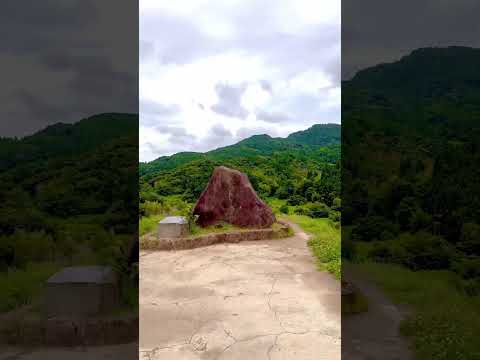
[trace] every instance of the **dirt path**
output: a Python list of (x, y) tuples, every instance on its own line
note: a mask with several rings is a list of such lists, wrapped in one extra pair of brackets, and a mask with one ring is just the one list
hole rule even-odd
[(409, 344), (405, 338), (400, 335), (399, 328), (401, 322), (405, 314), (386, 297), (384, 293), (362, 275), (355, 272), (350, 268), (344, 267), (342, 270), (344, 279), (355, 285), (368, 300), (369, 310), (365, 313), (344, 317), (342, 320), (342, 358), (352, 360), (405, 360), (412, 359), (412, 354), (409, 348)]
[(140, 260), (140, 354), (143, 359), (181, 360), (196, 359), (210, 360), (237, 359), (296, 359), (301, 360), (340, 359), (340, 289), (339, 282), (326, 273), (318, 272), (306, 243), (308, 236), (295, 226), (296, 236), (285, 239), (224, 244), (174, 252), (142, 252)]

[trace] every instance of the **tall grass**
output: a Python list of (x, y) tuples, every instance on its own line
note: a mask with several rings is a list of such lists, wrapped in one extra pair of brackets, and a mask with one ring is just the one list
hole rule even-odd
[(414, 345), (417, 359), (458, 360), (471, 360), (480, 359), (480, 349), (478, 342), (480, 331), (480, 297), (469, 297), (460, 290), (454, 273), (447, 271), (412, 271), (398, 265), (373, 263), (364, 263), (362, 264), (352, 264), (354, 268), (365, 273), (387, 293), (395, 303), (407, 305), (412, 308), (412, 316), (403, 322), (401, 330), (404, 334), (411, 337)]
[(139, 221), (139, 231), (140, 235), (143, 235), (150, 232), (154, 231), (159, 221), (163, 219), (166, 216), (162, 215), (150, 215), (152, 216), (145, 217), (141, 217)]
[(41, 294), (47, 279), (59, 269), (59, 265), (52, 263), (28, 263), (24, 269), (16, 269), (0, 273), (0, 287), (2, 295), (0, 297), (0, 313), (5, 312), (24, 305), (29, 305), (33, 303), (35, 299)]
[(304, 231), (312, 235), (312, 237), (309, 241), (309, 245), (314, 255), (318, 260), (318, 265), (321, 270), (326, 270), (333, 274), (338, 280), (341, 275), (341, 241), (340, 232), (330, 220), (325, 218), (317, 219), (302, 215), (288, 215), (288, 218), (299, 225)]

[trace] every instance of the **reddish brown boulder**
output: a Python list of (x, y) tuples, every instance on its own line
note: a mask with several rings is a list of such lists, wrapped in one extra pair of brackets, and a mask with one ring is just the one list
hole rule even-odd
[(194, 209), (193, 213), (199, 216), (198, 220), (198, 224), (204, 227), (223, 221), (242, 227), (255, 227), (262, 228), (271, 226), (275, 221), (275, 217), (272, 211), (256, 194), (247, 176), (239, 171), (220, 166), (215, 168), (207, 186), (201, 195)]

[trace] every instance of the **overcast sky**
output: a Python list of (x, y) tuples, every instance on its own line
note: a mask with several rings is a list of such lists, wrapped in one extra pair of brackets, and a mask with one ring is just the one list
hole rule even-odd
[(480, 47), (480, 0), (408, 0), (396, 1), (374, 0), (342, 0), (342, 77), (346, 80), (350, 78), (359, 70), (382, 63), (397, 61), (403, 56), (408, 54), (414, 49), (426, 47), (443, 47), (455, 45), (459, 46)]
[(0, 47), (0, 66), (2, 85), (0, 89), (0, 136), (8, 137), (29, 135), (52, 124), (60, 122), (71, 123), (92, 115), (104, 112), (138, 112), (138, 29), (137, 4), (133, 1), (101, 0), (44, 0), (25, 3), (17, 0), (4, 0), (0, 13), (0, 32), (2, 36)]
[(140, 105), (140, 160), (146, 161), (181, 151), (205, 151), (234, 143), (251, 135), (267, 133), (272, 136), (285, 136), (294, 131), (305, 129), (316, 123), (340, 123), (340, 0), (196, 0), (180, 0), (170, 1), (140, 0), (140, 64), (139, 83)]

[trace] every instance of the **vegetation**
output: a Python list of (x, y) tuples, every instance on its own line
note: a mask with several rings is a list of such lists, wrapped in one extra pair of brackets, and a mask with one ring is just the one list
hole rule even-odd
[[(267, 135), (256, 135), (249, 138), (245, 139), (234, 145), (221, 148), (205, 153), (183, 152), (178, 153), (171, 156), (164, 156), (148, 163), (140, 163), (139, 171), (142, 178), (148, 179), (166, 170), (171, 170), (188, 163), (198, 160), (208, 160), (220, 162), (231, 159), (238, 158), (253, 158), (259, 156), (270, 156), (276, 153), (292, 151), (296, 156), (314, 156), (334, 163), (338, 158), (338, 153), (340, 141), (340, 126), (333, 124), (318, 124), (307, 130), (294, 133), (285, 138), (272, 138)], [(316, 150), (320, 147), (328, 148), (332, 145), (338, 145), (329, 151), (323, 150), (316, 154)]]
[[(318, 260), (321, 270), (327, 270), (340, 277), (340, 267), (340, 125), (315, 125), (309, 129), (295, 133), (284, 139), (260, 135), (253, 136), (234, 145), (214, 150), (204, 154), (196, 153), (179, 153), (169, 157), (162, 157), (149, 163), (140, 164), (140, 234), (152, 231), (158, 220), (166, 215), (188, 215), (191, 207), (206, 186), (214, 168), (221, 165), (239, 170), (247, 174), (255, 190), (272, 208), (277, 215), (287, 215), (314, 236), (309, 244)], [(233, 227), (228, 224), (221, 224), (205, 229), (193, 226), (192, 230), (193, 234), (215, 231), (225, 231)]]
[(413, 336), (419, 358), (452, 359), (470, 359), (479, 358), (469, 334), (474, 330), (467, 319), (467, 313), (478, 317), (478, 300), (480, 292), (480, 236), (480, 211), (479, 194), (480, 130), (478, 123), (480, 116), (480, 69), (472, 64), (480, 61), (480, 50), (460, 47), (420, 49), (394, 63), (381, 65), (359, 72), (353, 79), (342, 84), (343, 107), (342, 118), (344, 129), (342, 141), (342, 253), (344, 258), (376, 270), (369, 272), (397, 301), (404, 300), (414, 307), (415, 318), (406, 325), (406, 333)]
[(303, 230), (312, 235), (312, 237), (309, 241), (309, 245), (318, 261), (319, 268), (322, 270), (327, 270), (339, 279), (341, 274), (341, 241), (339, 228), (330, 220), (326, 218), (316, 219), (303, 215), (291, 215), (287, 217), (298, 224)]
[(4, 296), (0, 299), (0, 311), (6, 311), (25, 304), (34, 302), (46, 279), (56, 270), (64, 266), (94, 264), (112, 265), (121, 275), (126, 303), (133, 305), (136, 297), (135, 270), (127, 264), (128, 250), (137, 227), (135, 219), (138, 211), (138, 194), (137, 185), (138, 123), (136, 115), (120, 114), (103, 114), (86, 119), (74, 124), (56, 124), (24, 139), (1, 139), (0, 145), (0, 268), (3, 272), (0, 276)]
[(395, 302), (413, 308), (414, 312), (402, 325), (401, 331), (406, 335), (412, 337), (415, 345), (417, 358), (422, 359), (477, 359), (480, 355), (478, 351), (478, 334), (480, 330), (480, 299), (467, 296), (457, 278), (452, 272), (441, 270), (429, 270), (413, 271), (401, 266), (392, 264), (366, 263), (355, 266), (366, 273), (380, 285)]
[[(205, 154), (191, 154), (182, 153), (167, 157), (160, 158), (150, 163), (140, 165), (140, 202), (139, 209), (141, 218), (159, 214), (170, 214), (181, 213), (190, 204), (194, 203), (206, 186), (214, 168), (221, 165), (237, 169), (247, 174), (254, 188), (262, 199), (274, 198), (287, 201), (286, 206), (295, 206), (297, 213), (314, 217), (327, 217), (331, 215), (336, 221), (340, 220), (339, 212), (340, 206), (340, 148), (339, 144), (340, 128), (336, 125), (316, 125), (306, 131), (294, 134), (295, 141), (289, 139), (271, 138), (266, 135), (254, 136), (231, 146), (215, 150)], [(314, 145), (316, 141), (321, 143), (338, 142), (330, 146)], [(301, 144), (299, 139), (306, 139), (307, 144)], [(327, 135), (319, 135), (324, 129)]]

